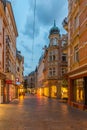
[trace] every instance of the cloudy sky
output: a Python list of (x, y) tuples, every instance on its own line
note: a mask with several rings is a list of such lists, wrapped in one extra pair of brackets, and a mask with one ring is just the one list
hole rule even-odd
[[(35, 3), (35, 0), (11, 0), (13, 9), (14, 15), (16, 22), (17, 27), (19, 36), (18, 35), (17, 42), (17, 49), (21, 51), (21, 53), (24, 57), (24, 75), (26, 75), (30, 73), (31, 71), (35, 70), (35, 69), (38, 64), (39, 59), (43, 53), (43, 49), (44, 45), (48, 45), (49, 44), (49, 40), (48, 37), (50, 28), (53, 26), (54, 20), (55, 18), (56, 22), (56, 27), (57, 25), (60, 30), (60, 32), (61, 34), (66, 33), (62, 26), (62, 22), (65, 17), (67, 16), (68, 9), (68, 5), (67, 1), (69, 0), (36, 0), (36, 10), (34, 7)], [(33, 29), (34, 21), (34, 9), (35, 9), (35, 30), (33, 33), (34, 27)]]

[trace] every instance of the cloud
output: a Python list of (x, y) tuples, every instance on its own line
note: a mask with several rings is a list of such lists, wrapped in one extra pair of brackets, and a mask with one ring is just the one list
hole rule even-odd
[(22, 44), (23, 49), (30, 54), (32, 54), (32, 50), (27, 46), (28, 45)]
[(33, 68), (27, 63), (26, 62), (24, 66), (26, 67), (24, 68)]
[(45, 32), (43, 36), (43, 39), (45, 39), (45, 45), (48, 45), (49, 41), (49, 37), (48, 39), (49, 33), (47, 32)]
[(40, 28), (40, 27), (35, 25), (34, 19), (34, 15), (32, 11), (33, 10), (29, 11), (29, 13), (26, 19), (25, 25), (24, 26), (24, 30), (22, 31), (23, 35), (25, 35), (29, 37), (31, 39), (33, 39), (35, 35), (36, 38), (39, 34)]
[(36, 12), (37, 18), (40, 24), (47, 26), (51, 25), (54, 19), (57, 19), (55, 20), (60, 19), (61, 16), (63, 12), (62, 11), (64, 3), (65, 0), (63, 0), (59, 2), (57, 1), (59, 0), (46, 0), (48, 1), (44, 0), (45, 1), (38, 0), (37, 3)]
[[(35, 23), (35, 31), (33, 27), (34, 25), (34, 1), (29, 1), (29, 11), (28, 15), (26, 19), (25, 26), (25, 30), (24, 28), (23, 34), (28, 36), (29, 38), (33, 39), (33, 35), (34, 35), (36, 36), (34, 37), (38, 37), (40, 33), (41, 30), (39, 29), (43, 27), (44, 28), (48, 28), (49, 26), (53, 26), (53, 23), (54, 19), (56, 20), (58, 24), (61, 22), (62, 22), (64, 14), (66, 11), (64, 9), (66, 6), (66, 4), (65, 4), (64, 5), (64, 1), (66, 2), (65, 3), (66, 3), (67, 0), (66, 1), (65, 0), (60, 1), (59, 3), (58, 0), (46, 0), (48, 1), (44, 0), (45, 1), (38, 0), (36, 4)], [(33, 33), (34, 30), (34, 34)]]
[[(15, 12), (18, 28), (19, 32), (19, 36), (17, 42), (17, 49), (21, 51), (23, 56), (24, 56), (24, 65), (25, 67), (24, 72), (25, 74), (29, 74), (29, 72), (33, 71), (38, 63), (39, 59), (40, 58), (43, 51), (42, 49), (44, 46), (49, 44), (49, 40), (48, 35), (49, 37), (49, 31), (53, 26), (54, 18), (56, 21), (56, 27), (57, 25), (60, 30), (60, 33), (66, 33), (63, 28), (62, 26), (62, 22), (65, 17), (67, 16), (68, 8), (68, 1), (66, 0), (36, 0), (35, 25), (35, 31), (33, 27), (34, 23), (34, 4), (35, 0), (29, 0), (23, 1), (25, 0), (20, 0), (15, 3), (17, 3), (14, 8), (15, 8)], [(20, 9), (19, 11), (19, 7), (20, 5)], [(34, 41), (33, 43), (33, 39), (34, 37)], [(21, 5), (20, 3), (21, 1)]]

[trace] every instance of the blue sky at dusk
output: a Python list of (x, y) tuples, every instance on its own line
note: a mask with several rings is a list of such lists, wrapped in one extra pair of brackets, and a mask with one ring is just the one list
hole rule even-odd
[(35, 69), (38, 64), (39, 59), (41, 56), (43, 52), (43, 49), (44, 45), (48, 45), (49, 44), (49, 40), (48, 37), (50, 28), (53, 26), (54, 20), (54, 19), (56, 20), (56, 24), (60, 30), (60, 32), (61, 34), (66, 33), (62, 26), (62, 22), (65, 17), (67, 16), (68, 8), (68, 4), (67, 0), (36, 0), (35, 24), (34, 43), (33, 40), (33, 31), (34, 13), (34, 4), (35, 0), (10, 0), (12, 4), (14, 15), (18, 31), (19, 37), (18, 35), (17, 42), (17, 49), (21, 51), (21, 53), (24, 57), (24, 75), (26, 75), (30, 73), (31, 71), (35, 70)]

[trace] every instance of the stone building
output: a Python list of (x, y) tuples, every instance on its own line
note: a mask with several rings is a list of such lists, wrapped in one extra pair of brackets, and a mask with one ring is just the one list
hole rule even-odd
[[(62, 35), (61, 37), (60, 32), (54, 21), (54, 26), (50, 29), (49, 36), (49, 46), (47, 47), (45, 47), (44, 58), (44, 67), (43, 71), (44, 77), (43, 83), (44, 91), (44, 96), (56, 98), (61, 98), (62, 92), (61, 93), (62, 89), (60, 88), (64, 87), (62, 85), (65, 80), (64, 78), (63, 80), (63, 76), (64, 74), (67, 70), (67, 51), (64, 50), (66, 50), (67, 40), (67, 35)], [(65, 91), (64, 88), (63, 91)]]
[(36, 71), (32, 71), (27, 77), (27, 89), (29, 93), (36, 93), (35, 86), (36, 88), (35, 84), (36, 86), (35, 80), (36, 82), (36, 78), (35, 74), (36, 76)]
[(69, 89), (69, 101), (68, 101), (70, 105), (78, 108), (83, 109), (87, 108), (87, 0), (68, 0), (68, 8), (69, 6), (68, 13), (68, 46), (68, 77), (69, 85), (68, 83)]
[(24, 65), (24, 58), (21, 53), (21, 52), (17, 50), (16, 53), (16, 80), (21, 83), (23, 83), (23, 79), (24, 81), (23, 77)]
[(62, 46), (62, 51), (61, 64), (61, 80), (62, 78), (61, 85), (61, 98), (64, 99), (68, 99), (68, 80), (66, 74), (68, 70), (68, 34), (63, 34), (61, 38)]
[[(1, 103), (5, 102), (9, 102), (10, 101), (14, 98), (15, 98), (16, 88), (15, 90), (16, 69), (16, 38), (18, 35), (18, 34), (15, 21), (13, 13), (12, 7), (10, 2), (5, 0), (0, 0), (0, 73), (2, 73), (0, 77), (1, 77), (0, 86), (0, 101)], [(3, 81), (2, 79), (3, 77)]]
[(16, 81), (17, 89), (16, 93), (17, 91), (16, 96), (18, 96), (18, 90), (21, 88), (23, 88), (24, 79), (23, 75), (24, 67), (24, 57), (22, 56), (20, 51), (16, 50)]
[(0, 103), (3, 103), (4, 101), (4, 92), (5, 82), (6, 76), (4, 72), (4, 67), (5, 63), (4, 58), (5, 53), (4, 50), (5, 38), (4, 37), (5, 33), (4, 35), (4, 30), (7, 25), (5, 14), (5, 5), (1, 0), (0, 2)]
[(42, 55), (39, 60), (38, 66), (37, 69), (37, 78), (36, 76), (37, 80), (37, 86), (36, 84), (37, 94), (40, 95), (44, 95), (44, 72), (43, 74), (44, 66), (44, 59), (43, 55)]

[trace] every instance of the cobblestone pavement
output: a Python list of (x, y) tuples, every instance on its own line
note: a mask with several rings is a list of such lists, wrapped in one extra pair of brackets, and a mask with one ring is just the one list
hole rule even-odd
[(17, 99), (13, 101), (9, 104), (0, 104), (0, 130), (87, 130), (87, 111), (82, 111), (75, 108), (73, 108), (69, 106), (65, 103), (61, 103), (56, 99), (50, 99), (45, 97), (41, 97), (30, 95), (26, 96), (25, 96), (23, 100), (22, 96), (18, 101)]

